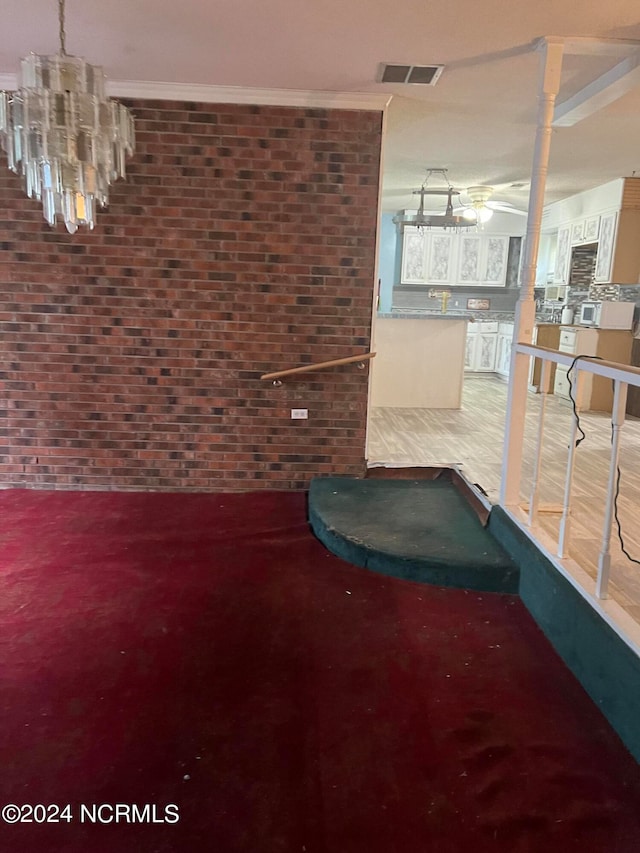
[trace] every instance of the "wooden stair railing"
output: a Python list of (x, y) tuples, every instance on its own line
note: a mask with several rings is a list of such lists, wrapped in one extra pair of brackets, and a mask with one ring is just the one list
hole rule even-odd
[(374, 351), (362, 354), (321, 362), (264, 374), (260, 378), (263, 380), (279, 380), (283, 377), (303, 373), (315, 371), (352, 363), (361, 363), (359, 366), (364, 369), (364, 363), (377, 355)]

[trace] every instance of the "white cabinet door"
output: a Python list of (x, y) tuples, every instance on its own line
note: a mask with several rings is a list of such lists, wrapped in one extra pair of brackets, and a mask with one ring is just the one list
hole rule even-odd
[(594, 283), (610, 283), (612, 264), (614, 254), (616, 222), (617, 214), (614, 212), (601, 217), (600, 226), (600, 235), (598, 245), (594, 278)]
[(432, 285), (455, 284), (461, 286), (502, 286), (506, 285), (507, 264), (510, 239), (508, 235), (454, 234), (437, 230), (429, 231), (411, 225), (404, 228), (402, 247), (401, 284), (428, 284)]
[(584, 238), (585, 220), (580, 220), (573, 223), (571, 227), (571, 245), (578, 245), (584, 242)]
[(476, 334), (471, 334), (467, 333), (465, 348), (464, 369), (468, 371), (474, 370), (476, 343), (477, 345), (478, 335)]
[(482, 284), (490, 286), (503, 286), (506, 282), (506, 272), (509, 243), (509, 237), (501, 236), (491, 236), (487, 235), (483, 237), (483, 249)]
[(500, 323), (497, 341), (496, 360), (496, 372), (507, 379), (510, 373), (511, 347), (513, 335), (513, 325)]
[(425, 231), (412, 226), (407, 226), (404, 231), (403, 237), (401, 283), (426, 283), (426, 270)]
[(453, 270), (453, 257), (455, 245), (454, 236), (448, 233), (431, 232), (428, 236), (427, 249), (427, 268), (426, 277), (427, 283), (437, 284), (448, 283), (452, 280)]
[(506, 284), (507, 261), (509, 246), (509, 237), (504, 235), (461, 235), (459, 239), (458, 274), (456, 284), (461, 285), (502, 286)]
[(571, 226), (571, 245), (581, 245), (587, 243), (597, 242), (598, 238), (600, 222), (600, 216), (592, 216), (573, 222)]
[(502, 334), (498, 334), (497, 338), (496, 361), (496, 365), (495, 369), (498, 374), (505, 376), (504, 366), (505, 360), (505, 352), (507, 345), (507, 340), (506, 336)]
[(554, 395), (565, 399), (569, 399), (569, 383), (567, 378), (568, 366), (562, 365), (557, 365), (554, 380)]
[(571, 230), (570, 225), (559, 229), (558, 234), (554, 274), (554, 283), (559, 284), (568, 284), (571, 254)]
[(599, 237), (600, 221), (600, 216), (596, 215), (597, 216), (586, 217), (584, 225), (584, 233), (583, 235), (585, 243), (597, 242)]
[(457, 283), (461, 285), (476, 285), (481, 283), (481, 250), (482, 242), (480, 236), (476, 235), (461, 235), (459, 239), (459, 251)]
[[(552, 259), (553, 236), (548, 233), (543, 233), (540, 237), (539, 249), (537, 259), (535, 285), (537, 287), (544, 287), (549, 283), (547, 278)], [(521, 253), (521, 257), (524, 258), (525, 242), (523, 237)]]
[(498, 323), (479, 321), (468, 326), (474, 331), (468, 331), (465, 356), (465, 370), (472, 372), (495, 372), (498, 335)]
[(496, 361), (497, 339), (498, 337), (496, 333), (481, 333), (478, 336), (478, 342), (476, 348), (476, 370), (480, 372), (491, 372), (495, 371)]

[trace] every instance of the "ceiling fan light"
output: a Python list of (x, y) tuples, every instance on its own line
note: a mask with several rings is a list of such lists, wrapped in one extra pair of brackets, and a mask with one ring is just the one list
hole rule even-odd
[(485, 206), (481, 206), (477, 211), (477, 217), (480, 222), (484, 224), (488, 222), (492, 218), (493, 214), (493, 210)]
[(467, 221), (475, 222), (477, 218), (477, 213), (475, 208), (466, 208), (462, 211), (462, 215)]
[(475, 185), (467, 188), (466, 193), (473, 204), (484, 205), (490, 199), (494, 192), (494, 187), (483, 185)]

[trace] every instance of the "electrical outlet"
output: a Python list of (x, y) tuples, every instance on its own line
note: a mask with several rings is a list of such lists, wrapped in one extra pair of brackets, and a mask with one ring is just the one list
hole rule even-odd
[(291, 419), (308, 419), (308, 409), (291, 409)]

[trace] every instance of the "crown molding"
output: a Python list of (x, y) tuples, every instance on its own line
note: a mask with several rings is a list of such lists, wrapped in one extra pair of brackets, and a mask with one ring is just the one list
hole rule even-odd
[[(384, 111), (392, 98), (388, 93), (353, 93), (286, 89), (248, 88), (233, 86), (217, 86), (213, 85), (143, 81), (127, 81), (107, 80), (107, 92), (110, 97), (140, 98), (158, 100), (174, 100), (209, 103), (244, 104), (356, 110)], [(17, 89), (17, 78), (15, 74), (0, 73), (0, 89), (13, 90)]]

